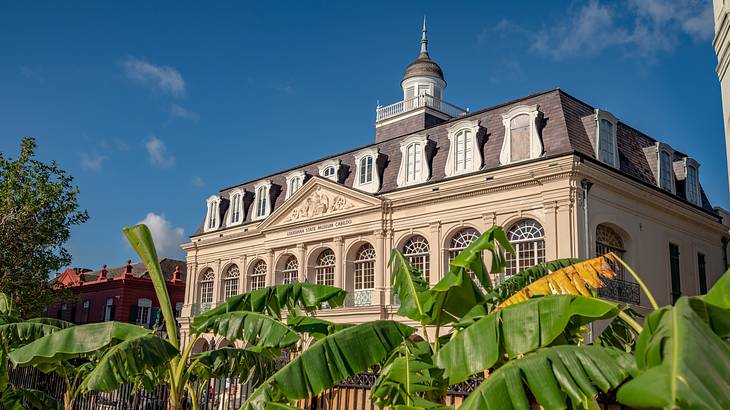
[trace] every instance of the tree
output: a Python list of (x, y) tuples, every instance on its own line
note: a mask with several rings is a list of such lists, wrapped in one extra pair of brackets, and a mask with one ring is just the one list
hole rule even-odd
[(89, 218), (87, 212), (78, 208), (78, 187), (73, 185), (73, 177), (58, 167), (55, 161), (48, 164), (35, 159), (36, 141), (32, 138), (24, 138), (21, 143), (20, 155), (17, 159), (7, 158), (0, 152), (0, 251), (0, 291), (10, 295), (24, 318), (40, 316), (48, 305), (64, 296), (53, 289), (48, 279), (50, 274), (71, 263), (71, 256), (63, 246), (69, 239), (71, 226), (81, 224)]

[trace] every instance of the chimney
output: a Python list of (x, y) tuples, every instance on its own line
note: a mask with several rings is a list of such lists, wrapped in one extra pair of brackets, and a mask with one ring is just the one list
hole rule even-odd
[(108, 279), (107, 276), (108, 272), (107, 267), (107, 265), (105, 264), (103, 265), (98, 278), (97, 281), (103, 281)]
[(170, 281), (175, 282), (181, 282), (181, 274), (179, 265), (176, 265), (175, 270), (173, 273), (172, 280)]
[(127, 261), (127, 265), (126, 265), (122, 274), (119, 278), (122, 279), (129, 279), (133, 278), (132, 271), (132, 263), (131, 259)]

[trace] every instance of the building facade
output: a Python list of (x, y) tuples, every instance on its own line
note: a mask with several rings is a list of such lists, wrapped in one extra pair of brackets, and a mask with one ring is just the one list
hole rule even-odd
[(728, 75), (728, 67), (730, 64), (730, 4), (725, 0), (713, 0), (714, 20), (715, 33), (713, 43), (718, 61), (716, 71), (720, 82), (722, 99), (722, 105), (724, 117), (723, 121), (725, 133), (726, 147), (726, 154), (728, 170), (728, 179), (730, 182), (730, 75)]
[[(47, 313), (51, 317), (55, 317), (78, 324), (108, 321), (119, 321), (133, 323), (150, 329), (155, 322), (160, 306), (151, 280), (144, 263), (133, 264), (129, 260), (126, 265), (107, 269), (106, 265), (101, 269), (96, 271), (80, 268), (69, 268), (55, 278), (56, 286), (70, 289), (74, 295), (71, 300), (50, 306)], [(173, 307), (179, 315), (184, 301), (186, 265), (184, 261), (161, 259), (160, 265), (166, 280), (167, 289)]]
[[(725, 268), (724, 246), (728, 231), (708, 201), (699, 182), (699, 164), (689, 156), (634, 129), (609, 112), (589, 105), (557, 88), (477, 111), (465, 110), (444, 100), (446, 82), (441, 68), (429, 57), (424, 23), (420, 55), (407, 68), (401, 82), (403, 101), (376, 108), (375, 143), (218, 191), (207, 199), (204, 224), (182, 248), (187, 252), (188, 279), (181, 320), (183, 336), (187, 335), (191, 318), (231, 296), (273, 284), (305, 281), (342, 287), (350, 292), (344, 307), (319, 311), (318, 316), (337, 322), (358, 322), (394, 317), (398, 302), (392, 298), (388, 262), (391, 249), (400, 249), (433, 285), (447, 272), (449, 261), (484, 231), (495, 225), (503, 226), (515, 248), (504, 273), (493, 275), (494, 283), (537, 263), (559, 258), (590, 257), (610, 250), (619, 254), (643, 276), (660, 304), (668, 304), (681, 294), (697, 294), (715, 282)], [(602, 291), (603, 296), (635, 304), (639, 310), (649, 305), (630, 276), (625, 275)]]

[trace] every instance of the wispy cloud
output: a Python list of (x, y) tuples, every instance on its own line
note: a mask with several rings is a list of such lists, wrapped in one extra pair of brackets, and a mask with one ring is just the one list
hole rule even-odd
[(143, 220), (139, 221), (138, 224), (145, 224), (150, 229), (159, 257), (171, 257), (173, 258), (182, 256), (182, 251), (179, 246), (184, 242), (184, 231), (182, 227), (174, 227), (172, 223), (167, 219), (164, 214), (157, 214), (150, 211)]
[(202, 177), (198, 176), (193, 176), (191, 180), (191, 184), (196, 187), (203, 187), (205, 183)]
[(91, 154), (81, 153), (81, 164), (83, 168), (93, 171), (97, 172), (101, 171), (104, 161), (106, 157), (95, 153)]
[(148, 157), (149, 161), (153, 166), (161, 168), (168, 168), (174, 166), (175, 162), (175, 157), (167, 151), (165, 143), (154, 135), (145, 142), (145, 146), (148, 153)]
[(176, 104), (172, 104), (170, 112), (171, 116), (178, 118), (189, 120), (198, 120), (200, 116), (196, 113), (181, 106)]
[(179, 71), (173, 67), (156, 65), (145, 60), (129, 57), (122, 64), (127, 77), (131, 80), (154, 88), (158, 90), (172, 94), (174, 96), (182, 96), (185, 92), (185, 82)]

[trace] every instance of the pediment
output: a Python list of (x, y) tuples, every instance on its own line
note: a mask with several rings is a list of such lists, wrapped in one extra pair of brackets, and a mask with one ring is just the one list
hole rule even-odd
[(321, 177), (315, 176), (306, 182), (300, 189), (273, 212), (260, 227), (261, 230), (280, 225), (287, 225), (324, 218), (332, 216), (354, 212), (365, 209), (379, 208), (382, 201), (374, 196), (341, 185)]

